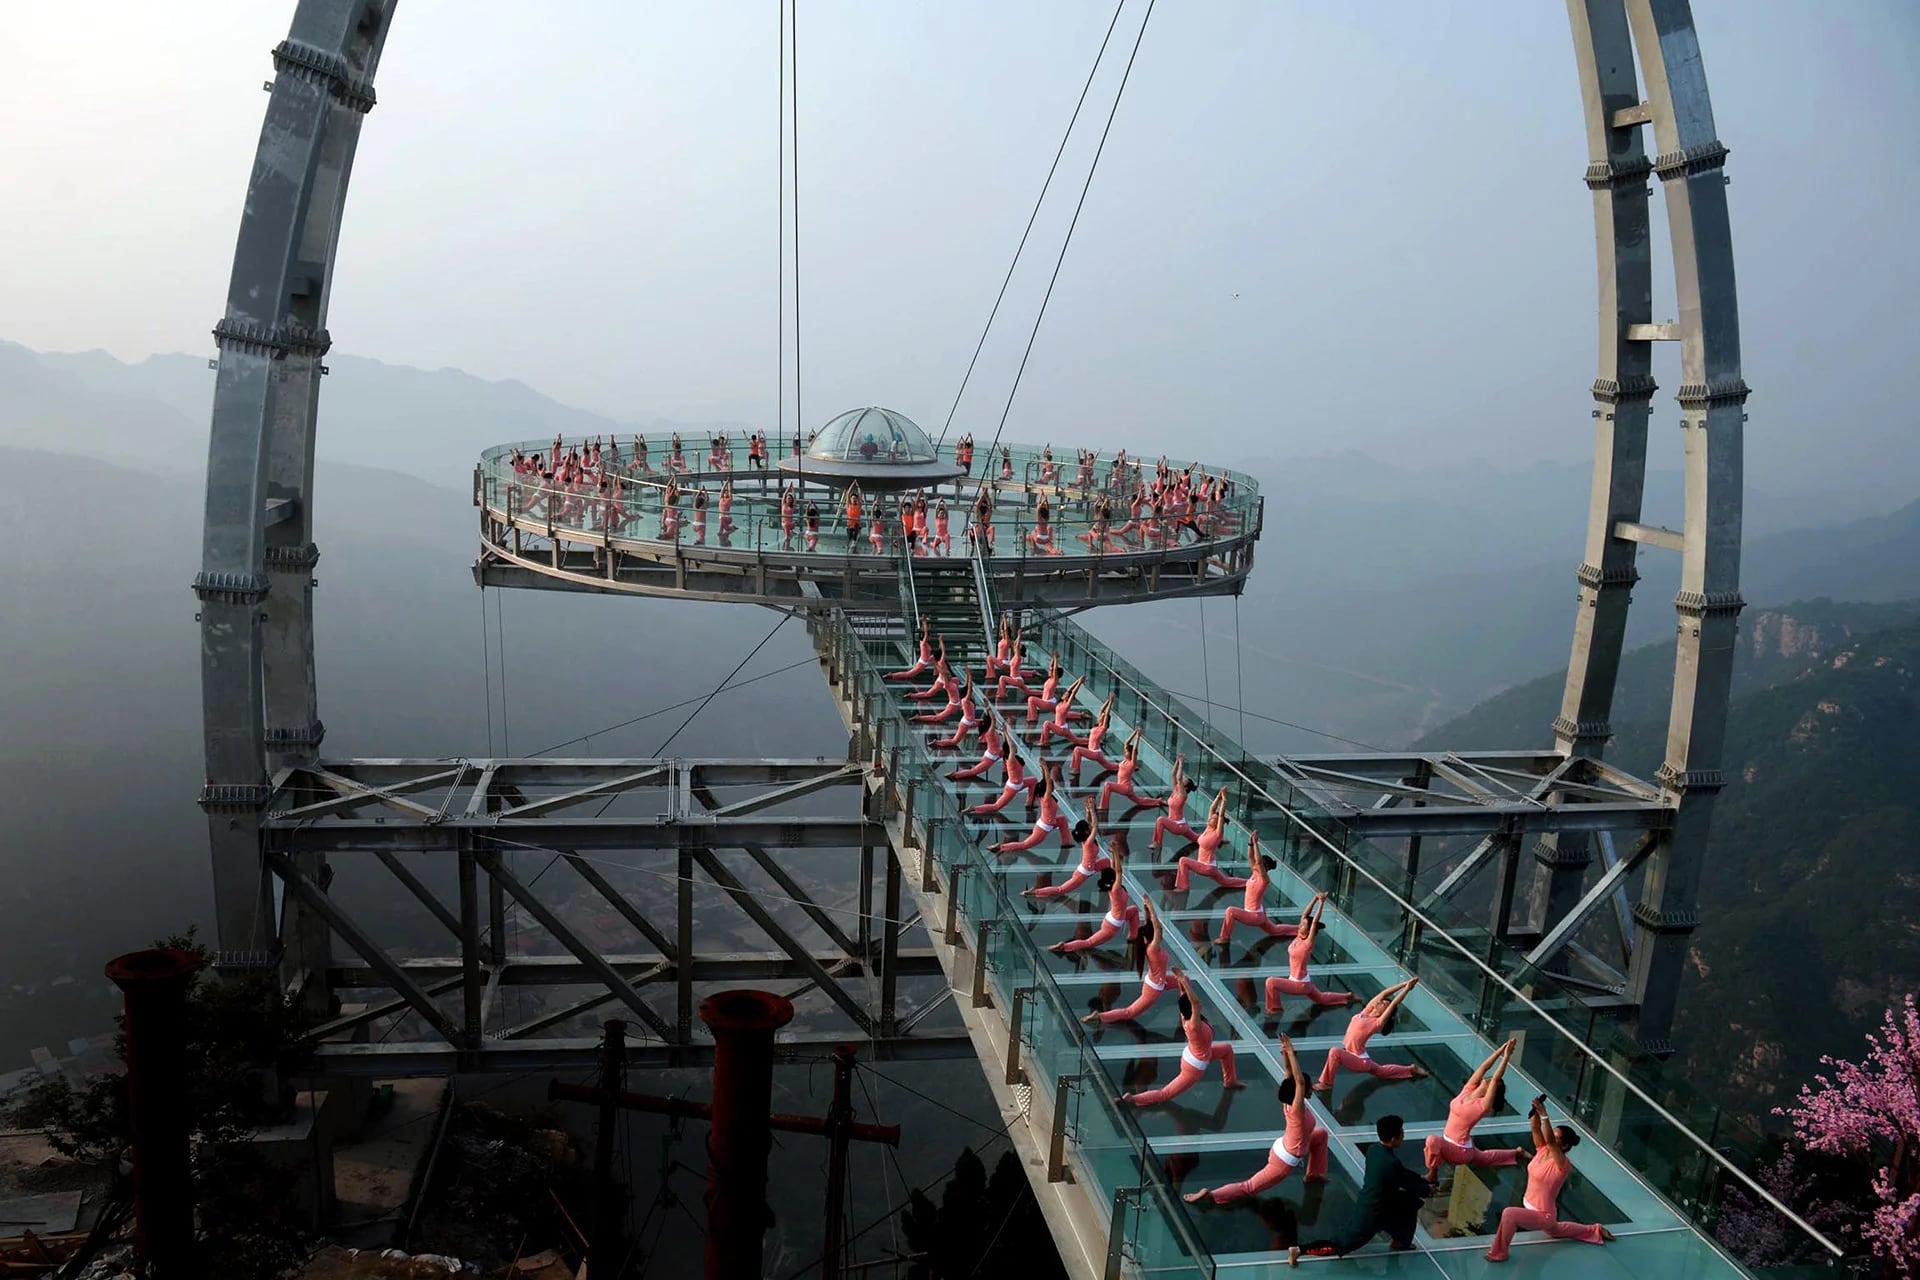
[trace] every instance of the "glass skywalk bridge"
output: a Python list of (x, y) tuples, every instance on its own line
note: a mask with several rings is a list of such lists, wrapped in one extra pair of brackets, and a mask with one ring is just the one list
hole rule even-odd
[[(917, 850), (922, 915), (951, 948), (948, 968), (989, 1075), (1034, 1132), (1049, 1184), (1071, 1187), (1046, 1208), (1065, 1255), (1080, 1249), (1094, 1274), (1260, 1277), (1285, 1272), (1286, 1245), (1333, 1233), (1346, 1219), (1378, 1117), (1406, 1117), (1405, 1162), (1418, 1165), (1423, 1137), (1442, 1128), (1448, 1101), (1495, 1044), (1519, 1037), (1505, 1107), (1475, 1131), (1482, 1145), (1527, 1145), (1526, 1103), (1545, 1092), (1553, 1115), (1584, 1133), (1560, 1205), (1563, 1218), (1605, 1223), (1620, 1239), (1602, 1248), (1521, 1234), (1508, 1264), (1483, 1259), (1502, 1208), (1520, 1202), (1525, 1169), (1454, 1169), (1422, 1213), (1416, 1251), (1392, 1255), (1382, 1240), (1346, 1260), (1306, 1260), (1317, 1275), (1437, 1276), (1712, 1277), (1749, 1275), (1710, 1239), (1709, 1227), (1730, 1193), (1758, 1198), (1742, 1174), (1758, 1141), (1728, 1125), (1684, 1083), (1635, 1055), (1628, 1040), (1549, 974), (1532, 968), (1441, 903), (1409, 900), (1399, 865), (1309, 804), (1273, 771), (1059, 613), (1041, 606), (1020, 611), (1033, 665), (1057, 651), (1068, 678), (1087, 677), (1077, 703), (1090, 717), (1110, 692), (1116, 697), (1108, 753), (1141, 728), (1141, 790), (1164, 795), (1176, 753), (1197, 785), (1188, 811), (1197, 820), (1219, 787), (1229, 792), (1228, 836), (1220, 855), (1231, 871), (1253, 831), (1276, 860), (1274, 920), (1295, 913), (1320, 889), (1333, 895), (1313, 971), (1322, 988), (1367, 996), (1414, 973), (1422, 979), (1391, 1032), (1373, 1039), (1376, 1057), (1426, 1066), (1429, 1077), (1393, 1083), (1345, 1073), (1311, 1104), (1330, 1137), (1330, 1182), (1311, 1186), (1292, 1176), (1270, 1194), (1225, 1207), (1187, 1206), (1181, 1193), (1255, 1173), (1281, 1128), (1279, 1032), (1289, 1032), (1310, 1074), (1339, 1040), (1351, 1008), (1262, 1013), (1263, 978), (1287, 972), (1285, 944), (1242, 929), (1228, 951), (1212, 947), (1223, 907), (1239, 897), (1207, 880), (1173, 891), (1177, 836), (1157, 858), (1148, 850), (1155, 810), (1111, 811), (1102, 833), (1126, 844), (1134, 900), (1149, 894), (1168, 927), (1162, 941), (1196, 984), (1218, 1039), (1234, 1044), (1245, 1089), (1225, 1091), (1217, 1070), (1171, 1103), (1136, 1109), (1120, 1095), (1168, 1082), (1177, 1071), (1182, 1040), (1173, 998), (1162, 999), (1138, 1022), (1086, 1028), (1082, 1013), (1129, 1002), (1138, 988), (1121, 939), (1072, 957), (1047, 951), (1049, 944), (1094, 931), (1106, 907), (1094, 884), (1043, 905), (1020, 890), (1067, 877), (1079, 852), (1052, 839), (1028, 853), (995, 854), (993, 843), (1026, 834), (1032, 820), (1017, 804), (986, 820), (963, 811), (997, 792), (998, 778), (969, 787), (944, 778), (979, 750), (943, 751), (929, 744), (952, 730), (907, 719), (928, 706), (904, 697), (917, 686), (881, 678), (913, 661), (908, 634), (924, 617), (959, 670), (982, 671), (996, 610), (989, 567), (978, 560), (901, 565), (901, 626), (838, 610), (809, 615), (815, 642), (855, 734), (855, 751), (882, 764), (881, 799), (907, 862)], [(1036, 752), (1029, 736), (1023, 751), (1029, 765), (1065, 760), (1071, 744)], [(1073, 792), (1063, 807), (1077, 818), (1091, 793)], [(1019, 724), (1025, 700), (998, 704)]]

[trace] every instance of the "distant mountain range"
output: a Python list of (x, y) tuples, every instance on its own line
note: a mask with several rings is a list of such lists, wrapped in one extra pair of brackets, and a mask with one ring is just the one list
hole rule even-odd
[[(1856, 1046), (1884, 1009), (1920, 985), (1920, 756), (1913, 748), (1920, 715), (1920, 600), (1847, 605), (1823, 599), (1748, 612), (1743, 618), (1724, 764), (1729, 783), (1717, 801), (1701, 894), (1701, 914), (1675, 1036), (1679, 1064), (1712, 1096), (1746, 1114), (1761, 1118), (1819, 1069), (1820, 1054)], [(1670, 644), (1630, 652), (1622, 664), (1615, 719), (1618, 734), (1607, 756), (1639, 776), (1650, 776), (1662, 759), (1672, 670)], [(1457, 749), (1511, 745), (1525, 729), (1557, 713), (1563, 673), (1520, 685), (1433, 731), (1422, 744)]]
[[(51, 980), (96, 971), (98, 957), (205, 914), (204, 820), (192, 801), (199, 782), (198, 652), (189, 582), (197, 567), (210, 373), (203, 357), (164, 356), (129, 365), (104, 354), (44, 355), (0, 341), (0, 655), (0, 819), (17, 854), (0, 882), (0, 971), (19, 976), (20, 992), (0, 988), (0, 1066), (34, 1046), (97, 1031), (112, 1006), (102, 983), (79, 1012), (43, 997)], [(1197, 699), (1211, 690), (1217, 727), (1261, 751), (1404, 745), (1422, 733), (1451, 747), (1545, 745), (1560, 679), (1514, 683), (1566, 661), (1588, 480), (1585, 463), (1513, 468), (1471, 459), (1413, 469), (1340, 453), (1317, 459), (1218, 459), (1258, 475), (1268, 496), (1259, 563), (1243, 598), (1094, 610), (1083, 619), (1157, 680)], [(469, 574), (477, 522), (465, 486), (480, 449), (509, 440), (636, 429), (554, 401), (525, 386), (334, 355), (323, 391), (316, 502), (321, 710), (331, 751), (459, 756), (505, 745), (509, 705), (514, 750), (524, 752), (711, 688), (775, 620), (737, 606), (489, 592), (486, 614), (507, 655), (482, 661), (483, 606)], [(1865, 477), (1858, 495), (1751, 494), (1745, 594), (1760, 603), (1828, 596), (1889, 602), (1920, 595), (1920, 510), (1902, 477)], [(1817, 633), (1821, 660), (1912, 615), (1893, 603), (1753, 608), (1746, 622), (1778, 640), (1742, 657), (1740, 726), (1759, 692), (1794, 698), (1814, 680), (1892, 679), (1875, 652), (1849, 666), (1787, 680)], [(825, 692), (806, 669), (718, 700), (675, 745), (712, 754), (808, 754), (840, 732)], [(1620, 760), (1651, 767), (1669, 659), (1631, 654), (1622, 678)], [(1804, 759), (1754, 752), (1761, 779), (1814, 767), (1807, 810), (1821, 815), (1851, 759), (1814, 751), (1851, 718), (1819, 715)], [(1643, 641), (1671, 633), (1674, 557), (1644, 554), (1633, 635)], [(1715, 867), (1745, 867), (1729, 833), (1767, 829), (1765, 814), (1748, 824), (1731, 789), (1716, 836)], [(595, 739), (585, 750), (646, 755), (669, 729), (655, 719)], [(741, 674), (744, 679), (805, 657), (805, 640), (790, 626)], [(1715, 922), (1699, 939), (1712, 978), (1737, 984), (1734, 964)], [(1678, 476), (1655, 471), (1647, 519), (1673, 524)], [(1848, 981), (1874, 991), (1868, 961), (1881, 936), (1862, 935)], [(1756, 875), (1823, 846), (1810, 835), (1790, 853), (1767, 844)], [(1801, 1053), (1785, 1013), (1761, 1038)], [(1886, 735), (1868, 769), (1894, 769), (1898, 739)], [(1857, 834), (1889, 818), (1879, 805), (1859, 810)], [(1869, 716), (1861, 733), (1892, 735), (1887, 722)], [(712, 427), (639, 420), (641, 430)], [(1834, 1010), (1806, 1014), (1809, 1037)]]

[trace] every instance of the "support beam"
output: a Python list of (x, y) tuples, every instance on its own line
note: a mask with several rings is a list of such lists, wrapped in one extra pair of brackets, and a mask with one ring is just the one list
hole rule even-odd
[(383, 984), (398, 994), (444, 1039), (454, 1043), (458, 1038), (453, 1026), (428, 995), (383, 948), (285, 855), (269, 851), (263, 855), (270, 870), (358, 954), (379, 976)]
[(696, 849), (693, 854), (695, 860), (741, 910), (748, 915), (769, 939), (782, 948), (838, 1007), (866, 1034), (871, 1035), (873, 1030), (872, 1020), (863, 1007), (844, 989), (836, 978), (793, 938), (710, 849)]
[(475, 855), (481, 867), (564, 947), (572, 954), (667, 1044), (678, 1040), (674, 1033), (636, 990), (590, 945), (573, 933), (553, 911), (509, 870), (496, 851), (481, 849)]

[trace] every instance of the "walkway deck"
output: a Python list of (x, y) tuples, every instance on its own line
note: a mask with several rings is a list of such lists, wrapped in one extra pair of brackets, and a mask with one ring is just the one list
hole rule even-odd
[[(1120, 941), (1073, 958), (1045, 951), (1047, 944), (1095, 929), (1106, 904), (1092, 886), (1041, 906), (1019, 890), (1065, 877), (1078, 854), (1051, 841), (1028, 854), (993, 854), (990, 845), (1031, 825), (1017, 805), (995, 819), (967, 818), (962, 809), (998, 788), (945, 781), (964, 754), (929, 745), (948, 730), (910, 723), (912, 685), (879, 680), (912, 660), (900, 627), (816, 614), (813, 633), (862, 749), (884, 760), (905, 842), (924, 850), (922, 913), (952, 930), (956, 987), (976, 989), (971, 1015), (993, 1023), (975, 1041), (1018, 1059), (1007, 1075), (1041, 1133), (1058, 1123), (1066, 1176), (1077, 1185), (1081, 1218), (1125, 1206), (1119, 1247), (1138, 1274), (1255, 1277), (1283, 1272), (1286, 1243), (1328, 1233), (1345, 1219), (1377, 1117), (1393, 1111), (1408, 1119), (1407, 1159), (1417, 1164), (1420, 1138), (1441, 1128), (1448, 1100), (1495, 1042), (1520, 1036), (1506, 1111), (1480, 1126), (1485, 1142), (1525, 1141), (1527, 1099), (1547, 1092), (1553, 1114), (1584, 1131), (1560, 1205), (1566, 1217), (1607, 1223), (1621, 1238), (1605, 1249), (1523, 1235), (1505, 1268), (1482, 1259), (1501, 1207), (1519, 1202), (1524, 1170), (1455, 1170), (1448, 1189), (1426, 1207), (1414, 1253), (1390, 1255), (1382, 1242), (1345, 1261), (1311, 1261), (1315, 1274), (1397, 1276), (1733, 1277), (1743, 1274), (1676, 1205), (1710, 1213), (1721, 1173), (1700, 1140), (1647, 1103), (1681, 1106), (1675, 1083), (1615, 1055), (1609, 1060), (1648, 1091), (1638, 1098), (1585, 1045), (1607, 1046), (1610, 1033), (1546, 976), (1479, 940), (1468, 925), (1415, 914), (1390, 891), (1392, 869), (1331, 819), (1307, 809), (1280, 778), (1059, 614), (1042, 609), (1022, 615), (1033, 655), (1057, 651), (1068, 674), (1088, 677), (1079, 701), (1089, 713), (1116, 692), (1111, 752), (1136, 725), (1143, 729), (1142, 790), (1164, 795), (1174, 752), (1185, 752), (1197, 817), (1216, 788), (1228, 786), (1232, 814), (1222, 860), (1236, 858), (1252, 829), (1281, 864), (1274, 886), (1294, 913), (1320, 888), (1334, 893), (1314, 971), (1325, 986), (1368, 995), (1416, 971), (1423, 979), (1393, 1032), (1372, 1041), (1377, 1057), (1426, 1065), (1430, 1078), (1390, 1084), (1348, 1074), (1311, 1105), (1331, 1136), (1331, 1183), (1311, 1188), (1291, 1177), (1272, 1194), (1229, 1207), (1187, 1207), (1179, 1193), (1256, 1172), (1280, 1127), (1278, 1031), (1290, 1032), (1310, 1073), (1341, 1034), (1350, 1011), (1289, 1008), (1282, 1020), (1260, 1012), (1261, 978), (1286, 971), (1285, 944), (1242, 931), (1227, 951), (1212, 947), (1222, 907), (1239, 895), (1200, 879), (1185, 893), (1171, 889), (1173, 847), (1157, 860), (1148, 852), (1154, 810), (1114, 813), (1103, 829), (1130, 844), (1129, 880), (1175, 927), (1164, 941), (1197, 982), (1219, 1038), (1234, 1043), (1248, 1089), (1226, 1092), (1216, 1072), (1173, 1104), (1138, 1110), (1118, 1097), (1172, 1078), (1181, 1042), (1173, 1000), (1163, 1000), (1139, 1023), (1084, 1029), (1076, 1019), (1090, 1008), (1129, 1002), (1138, 988)], [(959, 664), (983, 667), (989, 582), (959, 565), (923, 561), (903, 585), (903, 616), (925, 616)], [(1070, 1267), (1101, 1273), (1080, 1226), (1054, 1217)], [(1066, 759), (1057, 742), (1045, 759)]]

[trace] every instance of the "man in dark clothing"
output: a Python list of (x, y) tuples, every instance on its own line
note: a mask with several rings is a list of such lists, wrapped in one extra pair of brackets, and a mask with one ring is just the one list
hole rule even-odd
[(1343, 1256), (1362, 1247), (1384, 1230), (1395, 1250), (1412, 1249), (1417, 1210), (1431, 1190), (1431, 1183), (1402, 1165), (1396, 1152), (1404, 1140), (1404, 1121), (1397, 1115), (1384, 1116), (1377, 1124), (1378, 1142), (1367, 1150), (1364, 1179), (1350, 1220), (1345, 1230), (1331, 1239), (1315, 1241), (1289, 1250), (1289, 1264), (1296, 1266), (1302, 1253), (1313, 1256)]

